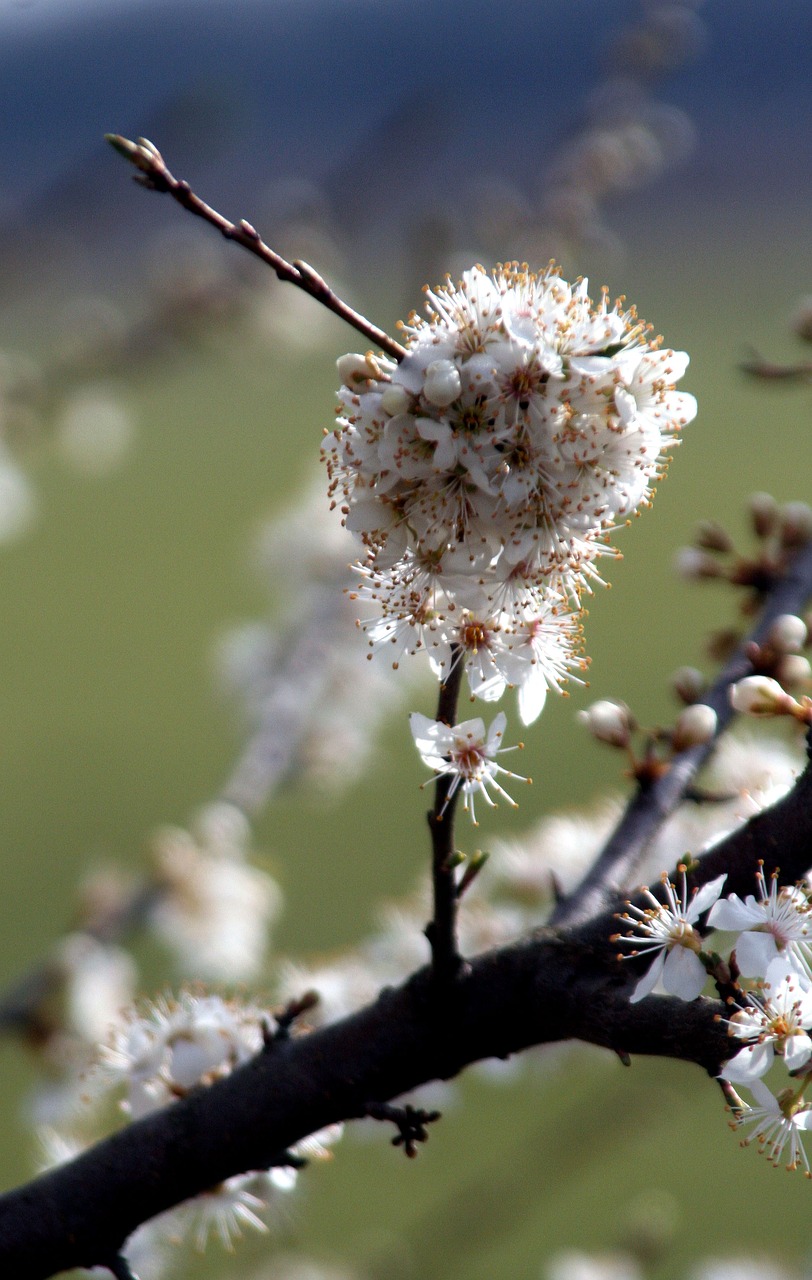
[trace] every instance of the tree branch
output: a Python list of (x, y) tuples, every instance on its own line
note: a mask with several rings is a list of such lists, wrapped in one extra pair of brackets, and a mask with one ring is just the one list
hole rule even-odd
[(210, 224), (227, 239), (233, 241), (270, 266), (280, 280), (294, 284), (360, 333), (376, 346), (399, 362), (408, 354), (404, 347), (338, 297), (319, 274), (308, 263), (287, 261), (264, 243), (255, 228), (245, 220), (235, 225), (198, 197), (186, 181), (176, 179), (167, 167), (159, 150), (145, 138), (133, 142), (117, 134), (106, 134), (106, 139), (115, 150), (139, 170), (136, 180), (148, 189), (168, 194), (186, 210)]
[(533, 1044), (574, 1037), (630, 1052), (666, 1054), (716, 1070), (726, 1051), (727, 1035), (713, 1017), (723, 1006), (708, 1000), (691, 1005), (658, 996), (631, 1007), (627, 1000), (628, 975), (606, 940), (589, 965), (578, 942), (546, 933), (474, 960), (469, 974), (447, 989), (444, 1010), (448, 1035), (436, 1036), (436, 986), (431, 969), (422, 970), (398, 989), (384, 991), (373, 1006), (317, 1032), (278, 1043), (225, 1080), (130, 1125), (71, 1162), (0, 1198), (0, 1260), (4, 1273), (39, 1280), (72, 1266), (91, 1266), (115, 1255), (139, 1223), (239, 1172), (267, 1167), (277, 1154), (326, 1124), (365, 1114), (370, 1097), (386, 1102), (429, 1080), (454, 1076), (467, 1064), (491, 1056), (503, 1057)]
[[(609, 911), (569, 930), (545, 928), (514, 944), (475, 958), (460, 979), (445, 990), (443, 1036), (437, 1036), (437, 985), (430, 967), (419, 971), (398, 988), (386, 988), (371, 1006), (309, 1035), (282, 1039), (224, 1080), (123, 1129), (73, 1161), (0, 1198), (0, 1262), (9, 1274), (40, 1280), (73, 1266), (98, 1265), (118, 1254), (125, 1240), (143, 1221), (237, 1173), (270, 1166), (289, 1147), (325, 1125), (367, 1114), (371, 1097), (382, 1104), (431, 1080), (451, 1078), (467, 1065), (487, 1057), (506, 1057), (532, 1045), (576, 1038), (626, 1054), (658, 1055), (695, 1063), (714, 1076), (729, 1053), (729, 1038), (717, 1015), (726, 1009), (719, 1001), (701, 999), (691, 1002), (653, 995), (631, 1006), (627, 995), (641, 968), (641, 958), (621, 962), (611, 940), (621, 899)], [(812, 860), (812, 768), (807, 768), (790, 794), (723, 841), (701, 859), (694, 879), (700, 884), (727, 869), (729, 890), (751, 891), (758, 857), (775, 855), (787, 883), (802, 876)]]
[[(655, 781), (638, 787), (604, 849), (578, 886), (555, 907), (550, 922), (553, 926), (576, 925), (605, 910), (609, 901), (631, 882), (651, 840), (664, 822), (683, 800), (697, 773), (713, 750), (714, 740), (677, 754), (667, 772)], [(776, 618), (784, 614), (799, 614), (812, 594), (812, 544), (810, 540), (791, 560), (784, 575), (769, 591), (758, 623), (726, 665), (702, 701), (713, 708), (717, 715), (717, 738), (735, 716), (729, 701), (729, 686), (754, 671), (749, 655), (753, 645), (765, 642)]]

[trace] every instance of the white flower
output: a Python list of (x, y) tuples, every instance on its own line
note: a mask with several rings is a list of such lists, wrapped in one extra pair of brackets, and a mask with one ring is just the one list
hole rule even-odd
[(734, 1119), (734, 1128), (752, 1124), (756, 1130), (742, 1140), (742, 1146), (748, 1146), (755, 1138), (760, 1154), (765, 1154), (770, 1162), (777, 1167), (781, 1162), (785, 1150), (788, 1146), (787, 1170), (794, 1171), (801, 1164), (807, 1177), (812, 1177), (808, 1159), (802, 1143), (802, 1133), (812, 1128), (812, 1112), (807, 1104), (798, 1102), (796, 1094), (791, 1088), (785, 1090), (776, 1098), (761, 1080), (753, 1079), (747, 1086), (761, 1105), (743, 1110)]
[[(663, 456), (695, 412), (694, 399), (674, 390), (689, 358), (647, 341), (647, 327), (604, 295), (593, 305), (584, 280), (570, 286), (552, 267), (537, 275), (513, 262), (488, 274), (479, 266), (427, 295), (428, 318), (413, 316), (405, 327), (408, 352), (399, 364), (385, 357), (353, 356), (341, 360), (340, 418), (323, 448), (333, 500), (365, 550), (364, 573), (386, 624), (384, 634), (406, 652), (426, 646), (427, 617), (435, 624), (437, 644), (456, 644), (454, 630), (464, 613), (486, 622), (503, 637), (520, 636), (540, 618), (551, 632), (541, 645), (535, 637), (526, 660), (471, 680), (473, 694), (492, 700), (509, 684), (519, 687), (521, 714), (526, 723), (540, 713), (547, 687), (556, 688), (577, 664), (574, 630), (563, 603), (574, 603), (598, 576), (594, 562), (608, 551), (606, 534), (646, 502), (663, 468)], [(414, 565), (433, 565), (431, 589), (423, 593), (415, 582)]]
[(756, 875), (760, 895), (758, 900), (749, 894), (744, 902), (734, 893), (716, 903), (707, 921), (711, 928), (740, 933), (735, 947), (737, 964), (744, 977), (764, 976), (771, 961), (782, 954), (791, 956), (803, 972), (811, 977), (808, 953), (811, 941), (810, 905), (806, 894), (799, 888), (791, 886), (778, 887), (777, 874), (772, 874), (769, 891), (762, 867)]
[(720, 1074), (722, 1078), (733, 1082), (746, 1083), (765, 1074), (772, 1064), (776, 1049), (782, 1054), (788, 1071), (794, 1071), (804, 1066), (812, 1055), (812, 1040), (807, 1033), (812, 1026), (812, 990), (806, 979), (782, 956), (768, 966), (762, 993), (748, 992), (748, 1004), (732, 1016), (729, 1022), (730, 1034), (751, 1042), (729, 1060)]
[(614, 936), (618, 945), (634, 945), (630, 956), (657, 953), (649, 970), (639, 981), (631, 998), (633, 1004), (652, 992), (660, 980), (666, 991), (685, 1000), (694, 1000), (701, 992), (706, 980), (706, 970), (698, 954), (702, 948), (702, 938), (692, 927), (718, 898), (727, 876), (718, 877), (694, 892), (689, 903), (686, 876), (683, 868), (681, 894), (678, 898), (676, 889), (665, 874), (661, 878), (668, 905), (658, 901), (647, 887), (642, 890), (652, 906), (642, 909), (628, 901), (628, 911), (618, 918), (634, 926), (635, 933)]
[(99, 1074), (106, 1082), (123, 1084), (126, 1091), (124, 1108), (135, 1120), (186, 1094), (194, 1087), (222, 1078), (261, 1049), (265, 1028), (273, 1025), (271, 1017), (257, 1008), (223, 1000), (216, 996), (196, 996), (183, 991), (177, 1000), (161, 999), (148, 1006), (143, 1014), (131, 1012), (101, 1052)]
[(269, 1231), (266, 1222), (259, 1215), (266, 1210), (270, 1190), (276, 1187), (269, 1174), (249, 1173), (228, 1178), (209, 1192), (191, 1198), (165, 1215), (161, 1224), (170, 1240), (178, 1242), (189, 1236), (200, 1253), (205, 1249), (210, 1234), (215, 1233), (224, 1249), (231, 1253), (245, 1226), (263, 1233)]
[(496, 780), (497, 773), (524, 781), (529, 780), (507, 770), (496, 762), (495, 756), (502, 751), (516, 749), (500, 747), (506, 724), (506, 716), (500, 712), (494, 719), (487, 733), (483, 721), (478, 718), (463, 722), (451, 727), (417, 713), (410, 715), (410, 728), (417, 748), (424, 763), (441, 776), (450, 776), (452, 780), (446, 800), (446, 805), (461, 785), (464, 796), (464, 808), (470, 811), (472, 822), (476, 825), (474, 798), (478, 792), (492, 808), (497, 805), (488, 792), (489, 786), (516, 808), (516, 803)]

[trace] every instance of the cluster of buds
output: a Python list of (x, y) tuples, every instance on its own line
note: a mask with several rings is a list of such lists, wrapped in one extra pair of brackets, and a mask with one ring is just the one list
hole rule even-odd
[(472, 695), (494, 701), (510, 686), (518, 687), (521, 718), (528, 724), (540, 714), (547, 692), (582, 667), (580, 599), (598, 575), (595, 561), (608, 550), (607, 535), (648, 500), (663, 467), (663, 454), (696, 411), (694, 398), (674, 390), (689, 361), (684, 353), (661, 349), (632, 311), (589, 299), (586, 281), (568, 285), (553, 267), (537, 275), (515, 263), (488, 274), (479, 266), (465, 273), (461, 282), (427, 292), (428, 318), (413, 316), (405, 327), (408, 348), (401, 362), (370, 354), (344, 357), (338, 364), (343, 382), (339, 422), (324, 444), (331, 494), (365, 550), (358, 599), (375, 603), (376, 617), (363, 623), (373, 650), (389, 644), (393, 659), (424, 649), (442, 681), (458, 653), (465, 654)]

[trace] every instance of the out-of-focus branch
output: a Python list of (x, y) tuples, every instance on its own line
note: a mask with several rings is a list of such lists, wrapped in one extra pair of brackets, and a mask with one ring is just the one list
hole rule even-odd
[[(679, 753), (665, 773), (655, 780), (641, 785), (631, 799), (615, 830), (596, 861), (577, 888), (556, 906), (550, 921), (552, 925), (577, 925), (598, 914), (631, 881), (652, 839), (665, 821), (685, 797), (695, 776), (713, 749), (712, 740)], [(810, 540), (792, 559), (782, 577), (776, 580), (766, 594), (759, 622), (726, 665), (702, 701), (713, 708), (717, 715), (717, 737), (735, 716), (729, 701), (729, 688), (735, 682), (752, 673), (753, 665), (749, 654), (767, 639), (775, 619), (782, 615), (799, 613), (812, 595), (812, 544)]]
[[(41, 1011), (46, 1005), (49, 997), (65, 978), (55, 948), (54, 953), (22, 976), (0, 996), (0, 1033), (13, 1032), (37, 1039), (40, 1034), (46, 1034), (52, 1029), (41, 1024)], [(145, 879), (133, 886), (121, 900), (95, 918), (77, 924), (78, 931), (101, 944), (117, 943), (142, 926), (163, 893), (162, 887), (154, 881)]]
[(404, 347), (338, 297), (319, 274), (309, 264), (299, 261), (290, 263), (265, 244), (254, 227), (244, 219), (235, 225), (198, 197), (186, 181), (177, 179), (168, 169), (158, 149), (145, 138), (133, 142), (120, 135), (109, 134), (105, 137), (115, 150), (139, 170), (136, 180), (148, 189), (171, 195), (183, 208), (210, 224), (227, 239), (235, 242), (270, 266), (280, 280), (294, 284), (397, 361), (402, 360), (407, 353)]
[(740, 363), (739, 368), (745, 373), (762, 381), (787, 382), (805, 382), (812, 381), (812, 361), (800, 361), (788, 364), (783, 364), (769, 361), (754, 349), (750, 357)]

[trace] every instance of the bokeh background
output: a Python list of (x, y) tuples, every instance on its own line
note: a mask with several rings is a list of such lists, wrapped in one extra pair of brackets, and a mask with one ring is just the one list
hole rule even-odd
[[(806, 0), (686, 2), (577, 0), (212, 0), (61, 3), (0, 1), (0, 338), (7, 535), (0, 546), (0, 796), (0, 985), (28, 970), (71, 923), (73, 885), (87, 867), (109, 858), (137, 868), (156, 825), (180, 823), (219, 790), (244, 740), (244, 725), (217, 672), (223, 636), (238, 625), (281, 615), (297, 598), (296, 561), (260, 537), (265, 523), (312, 486), (322, 429), (332, 422), (336, 356), (358, 345), (352, 334), (162, 198), (137, 189), (101, 134), (148, 135), (174, 171), (231, 218), (247, 217), (286, 257), (304, 256), (384, 328), (420, 304), (420, 286), (476, 262), (562, 259), (565, 269), (625, 295), (692, 363), (685, 383), (701, 406), (655, 505), (621, 537), (625, 557), (589, 608), (590, 689), (550, 705), (528, 737), (524, 763), (536, 779), (518, 814), (486, 815), (480, 841), (623, 785), (614, 756), (586, 740), (573, 712), (595, 696), (623, 697), (648, 724), (672, 715), (666, 677), (683, 662), (703, 663), (703, 635), (732, 618), (732, 601), (678, 581), (671, 559), (698, 519), (714, 516), (746, 539), (742, 502), (752, 490), (809, 498), (811, 387), (750, 381), (737, 368), (753, 347), (786, 362), (809, 354), (790, 327), (794, 310), (811, 290), (812, 11)], [(559, 1249), (638, 1247), (654, 1277), (684, 1276), (705, 1255), (750, 1254), (801, 1267), (811, 1260), (810, 1186), (737, 1149), (715, 1088), (691, 1069), (637, 1061), (631, 1070), (595, 1054), (494, 1080), (473, 1073), (453, 1095), (427, 1149), (407, 1165), (378, 1134), (346, 1139), (331, 1166), (315, 1169), (269, 1241), (251, 1242), (238, 1262), (192, 1259), (186, 1274), (283, 1274), (276, 1249), (371, 1275), (443, 1280), (544, 1276)], [(257, 839), (287, 898), (275, 945), (297, 956), (326, 955), (368, 934), (379, 902), (410, 891), (427, 858), (420, 767), (408, 742), (406, 710), (432, 710), (431, 686), (422, 684), (384, 725), (372, 756), (340, 790), (290, 784), (257, 818)], [(27, 1177), (36, 1159), (23, 1113), (34, 1067), (27, 1051), (8, 1039), (0, 1047), (0, 1178), (5, 1186)], [(143, 946), (144, 989), (162, 986), (161, 956)]]

